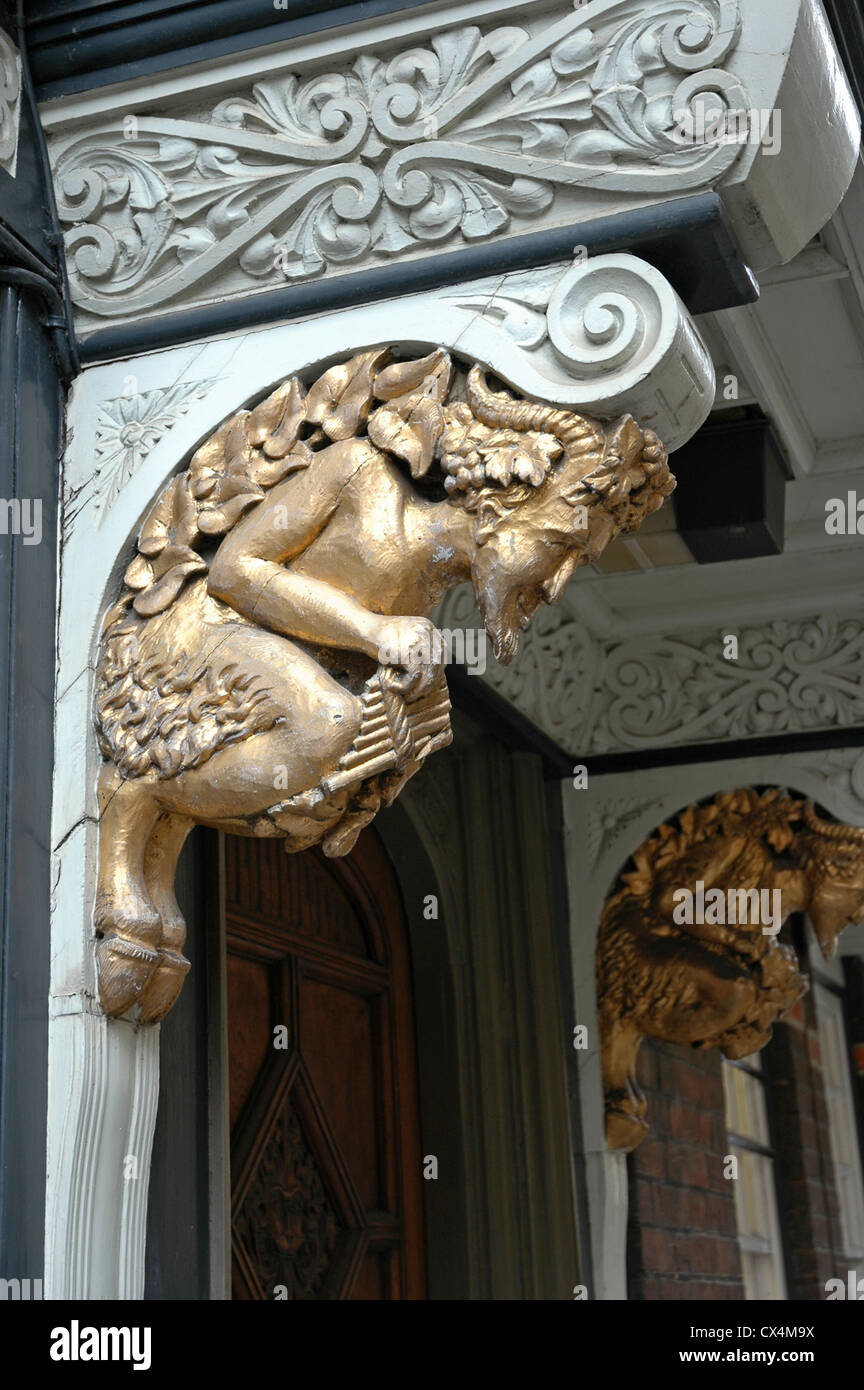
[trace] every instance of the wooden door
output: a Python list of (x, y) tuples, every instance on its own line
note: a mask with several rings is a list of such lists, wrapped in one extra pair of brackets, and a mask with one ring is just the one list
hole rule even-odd
[(227, 837), (228, 1022), (232, 1169), (232, 1282), (234, 1299), (424, 1299), (425, 1263), (411, 985), (404, 914), (394, 872), (374, 831), (366, 830), (348, 858), (329, 860), (316, 850), (289, 856), (279, 841)]

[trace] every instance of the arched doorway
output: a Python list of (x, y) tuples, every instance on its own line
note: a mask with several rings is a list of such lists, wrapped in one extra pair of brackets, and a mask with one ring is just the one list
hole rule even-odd
[(329, 860), (318, 851), (288, 856), (279, 841), (226, 837), (226, 905), (229, 1081), (231, 1136), (232, 1291), (235, 1299), (417, 1299), (426, 1297), (419, 1130), (411, 978), (404, 913), (395, 874), (375, 832), (367, 829), (348, 858)]

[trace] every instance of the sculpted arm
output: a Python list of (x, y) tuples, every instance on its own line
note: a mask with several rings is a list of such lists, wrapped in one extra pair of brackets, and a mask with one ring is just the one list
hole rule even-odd
[(299, 639), (377, 656), (383, 620), (344, 592), (317, 579), (294, 573), (288, 567), (325, 529), (350, 478), (373, 456), (365, 449), (359, 459), (355, 441), (332, 446), (314, 465), (272, 489), (265, 499), (225, 537), (210, 568), (208, 586), (211, 593), (257, 624)]

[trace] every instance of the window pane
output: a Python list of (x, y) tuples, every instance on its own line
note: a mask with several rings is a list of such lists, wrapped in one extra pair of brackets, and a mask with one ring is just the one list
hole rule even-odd
[(862, 1171), (855, 1124), (855, 1116), (841, 997), (817, 983), (814, 993), (819, 1030), (823, 1083), (829, 1122), (829, 1131), (836, 1181), (845, 1254), (850, 1260), (864, 1258), (864, 1193), (862, 1189)]
[(786, 1296), (785, 1280), (776, 1196), (773, 1158), (743, 1146), (735, 1141), (740, 1138), (770, 1148), (770, 1140), (764, 1079), (728, 1062), (723, 1063), (723, 1076), (729, 1151), (737, 1160), (737, 1177), (734, 1181), (735, 1206), (745, 1294), (748, 1300), (783, 1300)]

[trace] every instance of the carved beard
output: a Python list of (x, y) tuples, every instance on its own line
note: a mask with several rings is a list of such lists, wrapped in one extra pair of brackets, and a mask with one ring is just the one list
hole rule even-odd
[(506, 594), (500, 602), (487, 598), (485, 593), (478, 594), (478, 603), (486, 631), (493, 645), (493, 652), (496, 660), (503, 665), (508, 665), (518, 652), (523, 614), (520, 609), (518, 591)]

